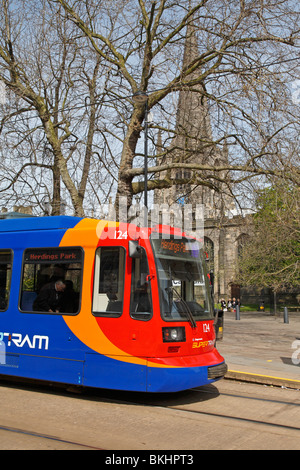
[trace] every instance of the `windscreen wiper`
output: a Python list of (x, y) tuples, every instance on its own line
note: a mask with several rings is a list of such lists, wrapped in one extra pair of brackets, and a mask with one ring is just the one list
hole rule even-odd
[(187, 303), (179, 294), (176, 289), (172, 286), (166, 288), (166, 291), (175, 293), (176, 297), (177, 295), (178, 300), (182, 302), (186, 309), (183, 313), (186, 313), (189, 320), (192, 326), (192, 328), (196, 328), (197, 326), (196, 322), (190, 309)]

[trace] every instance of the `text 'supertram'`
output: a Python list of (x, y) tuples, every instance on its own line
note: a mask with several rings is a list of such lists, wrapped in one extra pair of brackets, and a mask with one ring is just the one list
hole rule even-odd
[(53, 217), (4, 220), (0, 222), (0, 374), (77, 385), (135, 391), (160, 392), (173, 392), (207, 384), (224, 376), (227, 368), (223, 358), (216, 349), (213, 309), (207, 275), (198, 242), (176, 230), (161, 226), (154, 228), (136, 230), (128, 224), (60, 216)]

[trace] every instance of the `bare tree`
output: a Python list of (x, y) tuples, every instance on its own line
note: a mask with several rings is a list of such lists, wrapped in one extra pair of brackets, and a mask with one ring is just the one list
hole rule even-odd
[[(139, 91), (148, 93), (148, 110), (153, 110), (154, 120), (149, 126), (149, 139), (153, 144), (149, 152), (149, 190), (168, 188), (175, 184), (204, 185), (215, 188), (222, 182), (234, 196), (238, 188), (247, 190), (251, 181), (261, 185), (265, 175), (288, 179), (299, 186), (299, 106), (292, 102), (290, 85), (299, 75), (299, 6), (292, 0), (201, 0), (184, 0), (179, 4), (171, 0), (120, 0), (91, 0), (84, 2), (77, 0), (1, 0), (3, 8), (0, 13), (0, 78), (8, 90), (7, 105), (2, 105), (1, 132), (2, 167), (0, 189), (8, 197), (15, 188), (14, 198), (19, 196), (19, 183), (26, 198), (35, 198), (36, 206), (48, 198), (52, 206), (52, 214), (59, 213), (61, 194), (67, 194), (75, 214), (83, 215), (87, 206), (94, 211), (116, 190), (116, 204), (120, 196), (127, 196), (128, 204), (144, 190), (142, 149), (140, 139), (145, 117), (145, 105), (134, 102), (132, 96)], [(196, 97), (200, 104), (198, 114), (208, 109), (211, 132), (192, 133), (189, 124), (178, 126), (176, 112), (179, 94), (184, 90)], [(210, 155), (226, 146), (229, 159), (211, 159)], [(184, 54), (189, 36), (196, 47), (188, 59)], [(181, 176), (174, 177), (172, 170), (181, 169)], [(159, 133), (162, 145), (154, 147)]]
[[(172, 157), (172, 161), (162, 164), (163, 158), (156, 164), (149, 166), (150, 180), (148, 184), (150, 189), (165, 188), (177, 183), (201, 184), (221, 180), (240, 184), (255, 176), (272, 175), (279, 178), (286, 177), (299, 184), (299, 163), (288, 160), (287, 150), (283, 144), (289, 135), (291, 141), (299, 126), (299, 112), (292, 105), (287, 83), (295, 77), (299, 50), (299, 6), (292, 0), (231, 0), (207, 0), (197, 1), (185, 0), (179, 3), (168, 0), (126, 0), (115, 2), (109, 0), (82, 2), (75, 0), (50, 0), (55, 4), (59, 4), (65, 9), (66, 15), (88, 39), (89, 43), (112, 71), (111, 80), (107, 85), (107, 95), (118, 119), (113, 126), (107, 125), (107, 131), (119, 139), (122, 145), (118, 168), (117, 196), (127, 196), (129, 206), (134, 196), (144, 189), (143, 181), (136, 180), (143, 174), (143, 166), (138, 164), (139, 148), (138, 144), (145, 115), (145, 106), (132, 101), (132, 96), (139, 91), (148, 93), (148, 110), (155, 109), (156, 114), (161, 116), (152, 124), (152, 128), (160, 129), (166, 142), (170, 142), (178, 130), (171, 103), (181, 90), (188, 90), (209, 103), (213, 131), (211, 136), (188, 136), (188, 129), (181, 129), (180, 133), (192, 144), (184, 148), (184, 157)], [(194, 155), (226, 143), (229, 148), (229, 161), (213, 164), (207, 160), (195, 163)], [(198, 39), (198, 48), (188, 63), (182, 58), (187, 31), (191, 24)], [(189, 177), (178, 180), (168, 178), (160, 179), (155, 176), (174, 168), (189, 169)], [(164, 144), (160, 157), (166, 156), (173, 149)]]
[[(40, 204), (47, 199), (52, 208), (51, 215), (60, 214), (62, 188), (68, 193), (75, 215), (84, 216), (83, 204), (93, 153), (93, 142), (97, 146), (95, 139), (96, 122), (99, 117), (103, 95), (99, 94), (99, 87), (103, 81), (104, 73), (99, 79), (99, 71), (102, 59), (94, 54), (86, 43), (82, 44), (76, 36), (73, 26), (60, 15), (59, 9), (43, 0), (32, 2), (19, 0), (19, 8), (9, 0), (2, 0), (2, 11), (0, 19), (0, 78), (8, 90), (7, 104), (3, 106), (4, 115), (1, 122), (2, 148), (4, 171), (1, 180), (1, 189), (4, 194), (8, 194), (12, 188), (17, 188), (18, 192), (26, 187), (34, 205)], [(14, 166), (7, 160), (8, 152), (14, 156)]]

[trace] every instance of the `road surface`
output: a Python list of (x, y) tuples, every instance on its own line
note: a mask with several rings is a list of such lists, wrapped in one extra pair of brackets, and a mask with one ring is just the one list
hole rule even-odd
[(252, 384), (247, 384), (229, 380), (222, 380), (213, 385), (174, 394), (156, 395), (85, 389), (84, 393), (76, 394), (51, 387), (0, 382), (0, 449), (32, 449), (36, 450), (69, 449), (74, 450), (101, 449), (107, 451), (122, 450), (183, 451), (194, 451), (204, 449), (300, 449), (300, 391)]

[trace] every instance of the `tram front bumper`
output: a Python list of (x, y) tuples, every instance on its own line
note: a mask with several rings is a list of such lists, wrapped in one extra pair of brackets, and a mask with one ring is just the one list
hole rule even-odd
[(212, 367), (203, 366), (173, 369), (164, 369), (148, 368), (147, 387), (147, 392), (176, 392), (206, 385), (214, 382), (224, 377), (227, 370), (227, 365), (223, 363)]
[(166, 358), (160, 360), (164, 367), (152, 367), (149, 362), (147, 369), (147, 392), (174, 392), (184, 390), (209, 384), (224, 377), (227, 371), (227, 366), (222, 356), (215, 349), (208, 353), (197, 356), (193, 356)]
[(228, 369), (227, 365), (225, 362), (214, 366), (207, 367), (208, 379), (214, 379), (216, 380), (224, 377)]

